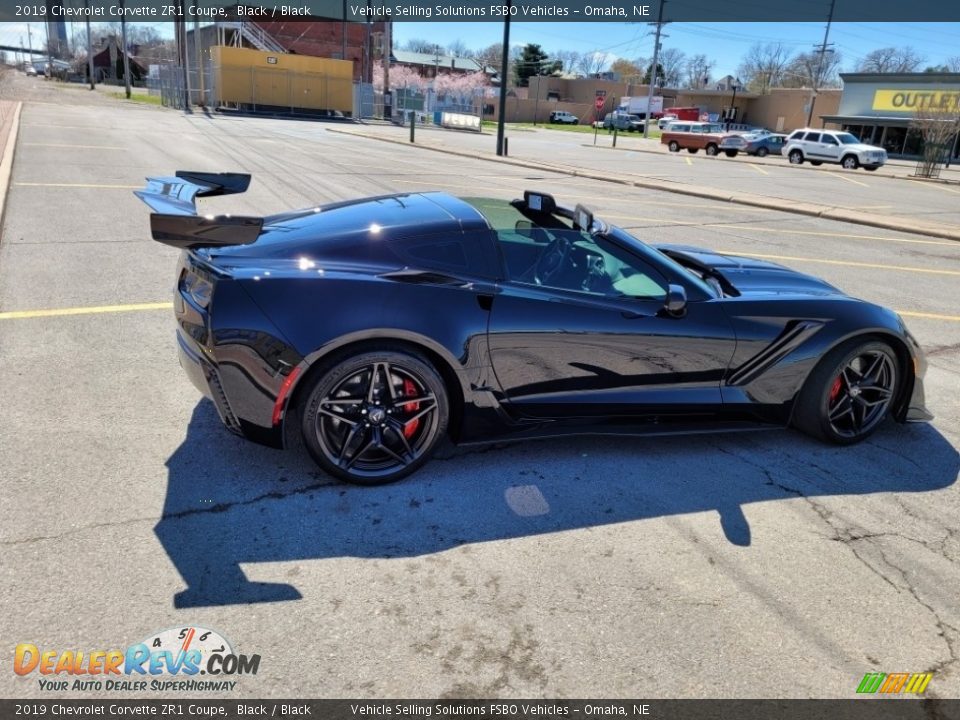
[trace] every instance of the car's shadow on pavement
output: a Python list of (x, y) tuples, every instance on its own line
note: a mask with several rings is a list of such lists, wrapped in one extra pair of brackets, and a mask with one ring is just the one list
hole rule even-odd
[(956, 481), (960, 464), (957, 451), (932, 425), (887, 426), (864, 444), (843, 448), (830, 447), (789, 432), (642, 439), (587, 437), (526, 443), (470, 452), (458, 451), (431, 462), (413, 476), (394, 485), (368, 488), (337, 484), (316, 469), (302, 450), (274, 451), (231, 436), (221, 426), (211, 403), (203, 401), (195, 409), (184, 441), (168, 460), (169, 482), (163, 516), (154, 531), (188, 587), (173, 597), (176, 608), (299, 599), (301, 594), (293, 585), (249, 582), (240, 564), (340, 557), (386, 558), (428, 555), (460, 545), (695, 512), (716, 511), (727, 539), (737, 545), (750, 545), (750, 529), (741, 507), (749, 503), (817, 496), (923, 492), (945, 488)]

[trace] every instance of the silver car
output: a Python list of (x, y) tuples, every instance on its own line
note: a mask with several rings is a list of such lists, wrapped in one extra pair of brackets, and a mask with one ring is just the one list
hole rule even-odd
[(799, 165), (808, 159), (813, 166), (825, 163), (841, 164), (844, 168), (851, 169), (862, 167), (866, 170), (873, 171), (887, 162), (887, 153), (883, 148), (862, 143), (852, 133), (819, 129), (804, 128), (793, 131), (788, 138), (783, 152), (788, 158), (791, 164)]

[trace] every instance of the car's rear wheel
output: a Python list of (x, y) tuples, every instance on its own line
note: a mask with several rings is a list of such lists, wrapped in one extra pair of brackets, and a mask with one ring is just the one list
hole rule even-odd
[(863, 166), (863, 169), (872, 172), (877, 170), (879, 168), (876, 166), (869, 167), (867, 166)]
[(859, 166), (859, 162), (855, 155), (845, 155), (842, 160), (842, 166), (846, 169), (857, 169)]
[(387, 350), (366, 352), (340, 360), (322, 372), (308, 395), (302, 415), (301, 430), (304, 441), (312, 457), (329, 474), (352, 483), (370, 485), (389, 483), (408, 475), (425, 463), (446, 431), (449, 411), (446, 389), (440, 376), (426, 359), (413, 352)]
[(679, 152), (680, 148), (678, 142), (674, 141), (670, 141), (668, 144), (668, 148), (670, 152)]
[(789, 153), (788, 158), (790, 163), (796, 165), (801, 165), (803, 162), (803, 153), (799, 150), (794, 150)]
[(763, 147), (761, 147), (756, 151), (756, 155), (761, 158), (767, 156), (769, 152), (767, 148)]
[(887, 416), (899, 387), (901, 371), (899, 361), (894, 350), (887, 343), (856, 338), (833, 350), (824, 357), (808, 378), (800, 395), (794, 415), (795, 425), (808, 434), (835, 444), (850, 444), (861, 441), (874, 432)]
[(810, 163), (814, 166), (820, 166), (824, 163), (821, 161), (820, 161), (811, 160)]
[(726, 156), (732, 158), (737, 156), (738, 155), (738, 151), (734, 150), (726, 150), (725, 153)]
[(706, 146), (705, 151), (708, 156), (716, 156), (718, 153), (718, 146), (711, 143)]
[(697, 148), (687, 148), (688, 153), (692, 154), (696, 154), (697, 153), (699, 149)]

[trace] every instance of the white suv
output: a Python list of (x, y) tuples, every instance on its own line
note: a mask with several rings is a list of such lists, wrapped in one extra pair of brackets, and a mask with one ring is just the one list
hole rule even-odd
[(854, 135), (847, 132), (804, 128), (793, 131), (787, 139), (783, 152), (788, 158), (790, 163), (798, 165), (808, 160), (814, 165), (819, 165), (825, 162), (841, 164), (844, 168), (853, 169), (860, 167), (873, 172), (887, 161), (887, 152), (882, 148), (861, 143)]

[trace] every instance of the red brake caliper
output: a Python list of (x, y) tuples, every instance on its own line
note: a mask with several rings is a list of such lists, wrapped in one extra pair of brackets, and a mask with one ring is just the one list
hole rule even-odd
[(842, 388), (842, 377), (838, 376), (834, 381), (831, 387), (829, 397), (829, 404), (832, 405), (837, 398)]
[[(410, 439), (416, 431), (419, 425), (420, 419), (413, 419), (404, 425), (403, 434), (405, 438)], [(403, 393), (405, 397), (413, 397), (417, 395), (417, 389), (414, 383), (409, 379), (404, 379)], [(416, 412), (419, 408), (419, 402), (412, 402), (403, 405), (404, 411), (410, 413)]]

